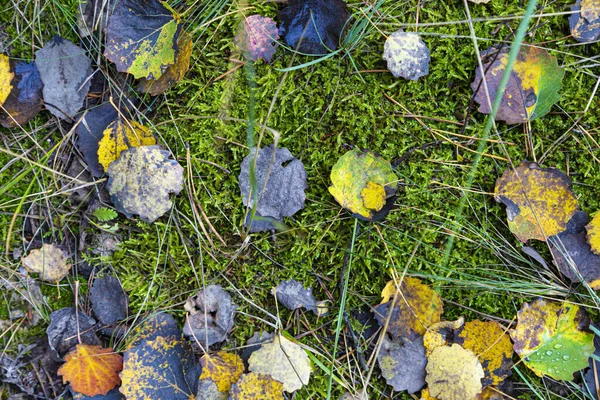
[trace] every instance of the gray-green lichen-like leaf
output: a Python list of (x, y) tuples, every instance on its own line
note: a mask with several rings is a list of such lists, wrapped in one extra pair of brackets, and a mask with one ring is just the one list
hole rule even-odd
[(425, 384), (425, 370), (427, 363), (423, 341), (423, 337), (419, 337), (413, 342), (405, 338), (398, 338), (393, 341), (385, 337), (378, 357), (378, 363), (384, 377), (389, 385), (393, 386), (394, 390), (399, 391), (407, 391), (411, 394), (420, 390)]
[(416, 80), (420, 77), (427, 75), (429, 72), (430, 52), (426, 45), (418, 34), (398, 30), (390, 35), (386, 41), (384, 46), (383, 59), (387, 61), (388, 68), (396, 78), (401, 77), (411, 80)]

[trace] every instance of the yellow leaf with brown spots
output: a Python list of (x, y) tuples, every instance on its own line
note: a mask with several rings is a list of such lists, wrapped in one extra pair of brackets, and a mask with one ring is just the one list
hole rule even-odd
[(429, 391), (429, 395), (441, 400), (475, 400), (477, 396), (482, 390), (481, 380), (485, 375), (481, 364), (474, 353), (461, 347), (458, 343), (451, 346), (442, 346), (435, 348), (429, 357), (426, 369), (427, 373), (426, 379)]
[(442, 321), (431, 325), (424, 334), (424, 344), (427, 356), (428, 356), (438, 347), (452, 344), (456, 331), (462, 327), (464, 323), (464, 317), (461, 317), (455, 321)]
[(12, 90), (11, 82), (14, 76), (14, 72), (11, 72), (10, 64), (8, 56), (0, 53), (0, 106), (5, 102)]
[(30, 272), (36, 273), (40, 274), (40, 279), (49, 282), (55, 282), (59, 281), (67, 275), (71, 268), (71, 264), (67, 263), (67, 254), (61, 249), (53, 244), (44, 244), (41, 248), (32, 250), (29, 255), (21, 259), (23, 266)]
[(512, 343), (508, 334), (496, 321), (485, 321), (476, 320), (465, 323), (455, 336), (455, 343), (460, 344), (464, 348), (473, 352), (478, 358), (484, 368), (485, 376), (482, 382), (484, 387), (498, 384), (511, 375), (513, 348)]
[(247, 374), (243, 374), (237, 382), (232, 385), (230, 393), (230, 400), (283, 400), (283, 384), (267, 375), (251, 372)]
[(111, 163), (119, 158), (122, 151), (124, 151), (132, 147), (147, 146), (156, 144), (156, 140), (150, 132), (148, 128), (135, 121), (128, 121), (119, 117), (107, 126), (103, 133), (103, 136), (98, 145), (98, 160), (106, 172)]
[(75, 391), (91, 397), (98, 395), (104, 396), (119, 384), (120, 380), (118, 372), (122, 370), (123, 366), (123, 361), (122, 357), (114, 352), (112, 348), (104, 348), (98, 346), (83, 344), (78, 344), (75, 349), (66, 355), (64, 364), (57, 370), (58, 375), (63, 377), (63, 383), (70, 382), (71, 388)]
[(224, 351), (220, 351), (212, 355), (205, 354), (200, 360), (202, 367), (202, 373), (199, 379), (210, 379), (216, 383), (219, 391), (222, 392), (228, 392), (232, 384), (236, 382), (244, 371), (244, 365), (242, 360), (237, 354)]
[(524, 160), (517, 168), (505, 170), (502, 176), (496, 180), (495, 195), (496, 202), (503, 202), (506, 206), (509, 229), (523, 242), (533, 239), (544, 241), (549, 237), (565, 231), (569, 221), (579, 209), (578, 202), (572, 190), (572, 183), (568, 176), (554, 168), (542, 168), (536, 163), (530, 163)]
[[(388, 332), (394, 338), (403, 337), (413, 341), (425, 333), (428, 327), (440, 321), (440, 317), (443, 311), (443, 306), (441, 298), (438, 294), (427, 285), (422, 283), (419, 279), (405, 276), (400, 285), (392, 311), (388, 328)], [(392, 291), (396, 291), (393, 281), (386, 285), (382, 293), (382, 297), (388, 301), (375, 307), (375, 316), (380, 326), (384, 326), (390, 307), (392, 307), (393, 299)]]

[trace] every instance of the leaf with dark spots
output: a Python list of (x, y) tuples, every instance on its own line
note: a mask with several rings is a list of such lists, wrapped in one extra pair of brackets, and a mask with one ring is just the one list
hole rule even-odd
[(99, 143), (103, 136), (104, 131), (110, 123), (117, 119), (118, 113), (112, 104), (105, 103), (97, 107), (90, 109), (82, 118), (75, 129), (78, 138), (77, 143), (78, 149), (82, 154), (90, 172), (95, 177), (101, 177), (104, 173), (104, 169), (99, 161), (98, 154)]
[(106, 276), (95, 279), (90, 292), (90, 300), (92, 304), (92, 309), (96, 317), (103, 323), (107, 325), (111, 325), (126, 318), (127, 319), (129, 298), (123, 289), (119, 280), (112, 276)]
[(578, 0), (575, 4), (571, 6), (571, 11), (574, 13), (569, 16), (569, 23), (572, 36), (579, 42), (592, 42), (597, 40), (600, 36), (600, 0)]
[(164, 312), (157, 312), (143, 318), (139, 325), (132, 329), (128, 337), (130, 341), (126, 346), (127, 349), (132, 348), (146, 341), (151, 341), (159, 337), (182, 337), (182, 332), (178, 326), (177, 322), (171, 314)]

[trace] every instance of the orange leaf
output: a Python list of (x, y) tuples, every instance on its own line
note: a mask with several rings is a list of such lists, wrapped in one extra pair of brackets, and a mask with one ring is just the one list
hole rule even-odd
[(114, 352), (112, 348), (104, 348), (97, 346), (82, 344), (78, 344), (75, 350), (71, 351), (65, 358), (65, 363), (58, 371), (58, 375), (63, 376), (63, 383), (70, 382), (71, 388), (75, 391), (91, 397), (99, 394), (105, 395), (120, 383), (119, 372), (123, 367), (122, 357)]

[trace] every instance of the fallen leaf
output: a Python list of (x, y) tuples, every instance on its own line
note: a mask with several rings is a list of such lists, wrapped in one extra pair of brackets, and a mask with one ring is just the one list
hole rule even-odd
[[(443, 305), (440, 296), (428, 286), (422, 283), (419, 279), (406, 276), (402, 281), (391, 316), (387, 332), (390, 333), (393, 339), (402, 337), (414, 341), (425, 333), (428, 327), (435, 323), (440, 321), (440, 317), (443, 312)], [(390, 285), (394, 288), (394, 281), (389, 281), (382, 293), (384, 298), (390, 300), (375, 307), (375, 316), (380, 326), (384, 326), (387, 316), (393, 300), (389, 298)]]
[(280, 282), (272, 292), (276, 296), (278, 301), (291, 311), (302, 307), (313, 312), (313, 313), (317, 314), (317, 303), (312, 294), (312, 288), (304, 289), (303, 284), (293, 279)]
[(120, 392), (118, 387), (108, 392), (105, 396), (100, 395), (92, 396), (87, 396), (81, 393), (75, 392), (72, 389), (71, 391), (74, 400), (125, 400), (125, 398)]
[(36, 52), (35, 60), (43, 85), (43, 97), (46, 108), (59, 119), (71, 120), (76, 113), (80, 110), (90, 88), (91, 82), (90, 77), (92, 73), (91, 61), (86, 55), (84, 50), (67, 40), (57, 35)]
[(235, 42), (247, 59), (253, 61), (257, 61), (261, 58), (270, 63), (276, 49), (276, 42), (279, 38), (278, 29), (274, 20), (257, 14), (246, 17), (240, 24), (235, 38)]
[(441, 346), (434, 349), (428, 359), (426, 381), (428, 385), (429, 395), (441, 400), (475, 400), (477, 395), (481, 392), (482, 388), (481, 380), (485, 374), (482, 366), (474, 353), (463, 348), (457, 344), (452, 344), (452, 346)]
[(154, 79), (159, 79), (167, 67), (175, 63), (178, 51), (177, 43), (180, 32), (179, 17), (173, 14), (158, 0), (120, 0), (115, 6), (105, 30), (106, 36), (106, 48), (104, 54), (106, 58), (116, 64), (117, 71), (132, 74), (135, 78)]
[[(0, 102), (1, 107), (0, 112), (0, 124), (8, 129), (17, 126), (23, 126), (37, 115), (43, 106), (42, 93), (43, 85), (35, 63), (28, 63), (20, 61), (15, 63), (11, 63), (11, 70), (14, 71), (14, 77), (11, 83), (12, 89), (3, 104)], [(2, 66), (0, 66), (0, 78), (2, 75)], [(2, 84), (0, 81), (0, 88)]]
[(94, 314), (103, 324), (110, 325), (127, 318), (129, 299), (127, 295), (124, 291), (119, 280), (112, 276), (98, 277), (94, 281), (89, 296)]
[(92, 346), (84, 344), (78, 344), (75, 349), (65, 357), (65, 363), (58, 371), (58, 375), (63, 377), (63, 383), (70, 382), (71, 388), (75, 391), (88, 396), (105, 395), (119, 384), (120, 380), (118, 372), (122, 370), (123, 366), (123, 361), (122, 357), (114, 352), (112, 348), (103, 348), (100, 346)]
[(82, 0), (78, 6), (78, 24), (80, 35), (84, 38), (92, 35), (96, 32), (103, 32), (108, 22), (110, 15), (114, 9), (115, 5), (118, 0)]
[(594, 341), (593, 341), (595, 349), (593, 356), (590, 357), (588, 361), (589, 368), (588, 369), (584, 376), (584, 380), (582, 385), (585, 392), (589, 394), (592, 399), (598, 399), (598, 395), (600, 386), (600, 361), (598, 361), (598, 357), (600, 357), (600, 337), (594, 334)]
[(143, 93), (147, 93), (153, 96), (156, 96), (163, 93), (172, 85), (180, 81), (189, 69), (193, 46), (193, 42), (190, 36), (183, 32), (178, 39), (178, 46), (179, 50), (174, 64), (167, 67), (163, 74), (157, 79), (149, 80), (143, 79), (138, 86), (137, 90)]
[(464, 317), (460, 316), (456, 321), (442, 321), (432, 324), (427, 330), (424, 335), (424, 348), (425, 346), (427, 357), (438, 347), (449, 345), (453, 344), (453, 340), (456, 333), (464, 324)]
[(177, 322), (172, 315), (164, 312), (156, 312), (158, 313), (153, 313), (142, 320), (140, 324), (133, 328), (126, 338), (131, 341), (126, 345), (126, 349), (130, 349), (146, 341), (150, 341), (154, 340), (158, 337), (176, 337), (178, 338), (182, 336), (182, 332), (179, 328)]
[(243, 374), (238, 381), (232, 387), (230, 393), (230, 400), (284, 400), (282, 383), (264, 374), (250, 372), (247, 374)]
[(411, 80), (416, 80), (420, 77), (428, 75), (429, 71), (430, 53), (428, 48), (421, 38), (419, 34), (410, 32), (405, 32), (401, 29), (389, 35), (384, 45), (383, 60), (387, 61), (387, 66), (395, 78), (402, 77)]
[(597, 212), (590, 223), (586, 225), (587, 236), (587, 240), (590, 246), (592, 252), (600, 256), (600, 212)]
[(244, 365), (242, 360), (237, 354), (224, 351), (220, 351), (212, 355), (206, 354), (199, 360), (202, 367), (202, 373), (199, 379), (210, 379), (216, 383), (219, 391), (222, 392), (228, 392), (232, 384), (237, 382), (244, 370)]
[(495, 189), (495, 200), (506, 205), (508, 224), (511, 231), (523, 242), (533, 239), (544, 241), (549, 237), (564, 231), (569, 221), (579, 209), (578, 202), (572, 190), (572, 183), (568, 176), (554, 168), (542, 168), (536, 163), (530, 163), (524, 160), (518, 167), (506, 169), (501, 177), (497, 179)]
[(339, 204), (351, 212), (357, 218), (369, 221), (377, 221), (385, 218), (395, 200), (398, 179), (392, 169), (391, 164), (380, 156), (367, 150), (362, 151), (356, 148), (341, 156), (331, 170), (331, 176), (332, 186), (329, 187), (329, 191)]
[(169, 193), (179, 194), (183, 187), (183, 168), (174, 160), (169, 160), (169, 152), (163, 150), (158, 146), (143, 146), (141, 147), (133, 147), (121, 153), (120, 158), (111, 163), (107, 171), (109, 177), (107, 188), (111, 196), (116, 209), (128, 217), (138, 213), (141, 220), (149, 223), (153, 222), (169, 210), (173, 204), (169, 198)]
[(103, 132), (103, 137), (98, 143), (98, 151), (97, 155), (98, 161), (106, 171), (112, 162), (117, 160), (122, 152), (133, 147), (156, 145), (156, 140), (147, 127), (135, 121), (128, 121), (118, 117), (107, 126)]
[(68, 255), (61, 249), (53, 244), (44, 244), (41, 248), (33, 250), (29, 253), (29, 255), (21, 259), (23, 265), (28, 272), (38, 273), (41, 279), (48, 282), (55, 282), (59, 281), (67, 275), (71, 269), (71, 264), (67, 263)]
[(482, 381), (483, 387), (492, 386), (496, 386), (511, 375), (513, 348), (510, 338), (506, 331), (496, 321), (485, 321), (475, 320), (466, 323), (461, 327), (455, 336), (455, 342), (464, 348), (473, 352), (478, 358), (484, 370), (485, 376)]
[[(258, 204), (256, 208), (256, 216), (261, 217), (266, 217), (276, 221), (282, 222), (284, 217), (291, 216), (304, 207), (306, 197), (305, 192), (307, 188), (307, 176), (302, 162), (293, 156), (287, 148), (277, 148), (270, 146), (258, 150), (254, 148), (250, 150), (250, 154), (243, 159), (241, 166), (241, 171), (239, 177), (239, 185), (243, 200), (243, 204), (247, 207), (253, 207), (254, 199), (258, 198)], [(275, 229), (273, 223), (261, 224), (256, 223), (261, 221), (251, 221), (250, 232)], [(250, 170), (251, 162), (255, 165), (256, 186), (259, 193), (251, 193)]]
[(600, 36), (600, 1), (596, 0), (577, 0), (575, 4), (571, 6), (571, 11), (574, 13), (569, 16), (569, 23), (572, 36), (579, 42), (592, 42), (597, 40)]
[(200, 367), (195, 363), (193, 350), (188, 342), (175, 337), (165, 337), (159, 336), (152, 340), (144, 340), (138, 345), (124, 352), (123, 367), (121, 374), (122, 384), (120, 390), (128, 400), (156, 399), (187, 400), (195, 393), (200, 372)]
[[(559, 67), (555, 57), (551, 56), (545, 49), (527, 45), (522, 45), (512, 71), (499, 109), (495, 118), (496, 121), (504, 121), (508, 124), (515, 124), (530, 121), (545, 115), (560, 98), (559, 92), (564, 74), (564, 70)], [(471, 85), (475, 95), (474, 100), (480, 105), (479, 112), (486, 114), (491, 113), (491, 105), (496, 95), (498, 86), (508, 61), (509, 46), (505, 46), (500, 51), (493, 47), (482, 53), (483, 68), (486, 72), (485, 77), (489, 94), (489, 102), (482, 80), (481, 69), (477, 66), (475, 79)]]
[(50, 348), (55, 354), (58, 359), (62, 358), (65, 355), (79, 343), (96, 346), (101, 344), (93, 328), (96, 322), (93, 318), (87, 315), (82, 310), (76, 310), (74, 306), (55, 311), (50, 314), (50, 323), (46, 331)]
[(185, 305), (185, 309), (188, 313), (183, 331), (190, 339), (199, 342), (206, 351), (210, 345), (224, 341), (227, 337), (228, 332), (233, 328), (235, 313), (237, 306), (232, 302), (231, 297), (227, 291), (223, 290), (221, 286), (217, 285), (209, 285), (194, 296), (190, 297)]
[(228, 400), (228, 393), (223, 393), (219, 391), (217, 386), (215, 382), (209, 379), (200, 379), (198, 383), (198, 387), (196, 396), (194, 400)]
[(286, 6), (279, 11), (278, 17), (281, 21), (279, 33), (288, 46), (299, 52), (309, 54), (325, 54), (337, 49), (343, 32), (350, 15), (343, 0), (291, 0)]
[(77, 147), (82, 154), (90, 172), (95, 177), (101, 177), (104, 173), (104, 169), (98, 159), (98, 153), (99, 143), (103, 136), (105, 130), (109, 124), (117, 119), (118, 113), (112, 104), (105, 103), (99, 106), (89, 109), (82, 117), (75, 129), (77, 136)]
[(524, 364), (532, 370), (538, 376), (546, 375), (558, 380), (565, 380), (569, 381), (573, 379), (573, 373), (582, 369), (588, 365), (588, 359), (594, 351), (593, 339), (594, 335), (587, 331), (590, 322), (585, 310), (573, 304), (565, 303), (548, 302), (542, 299), (538, 299), (529, 304), (525, 302), (517, 315), (518, 323), (515, 329), (510, 331), (510, 335), (514, 343), (514, 350), (521, 358)]
[(263, 342), (272, 342), (274, 335), (265, 331), (260, 332), (255, 332), (251, 338), (247, 342), (242, 353), (242, 357), (243, 361), (247, 364), (250, 356), (254, 351), (259, 350)]
[(380, 351), (377, 358), (383, 376), (389, 385), (393, 386), (395, 391), (402, 391), (406, 390), (410, 394), (417, 392), (425, 385), (425, 368), (427, 361), (422, 337), (418, 338), (413, 342), (405, 338), (399, 338), (393, 341), (384, 336)]
[(252, 353), (249, 359), (249, 370), (256, 373), (265, 374), (282, 383), (285, 391), (291, 393), (301, 388), (309, 382), (311, 372), (310, 361), (305, 351), (297, 344), (287, 339), (278, 333), (270, 343), (263, 343), (260, 349)]
[(3, 54), (0, 54), (0, 107), (5, 101), (11, 92), (13, 87), (11, 83), (15, 74), (11, 70), (9, 57)]

